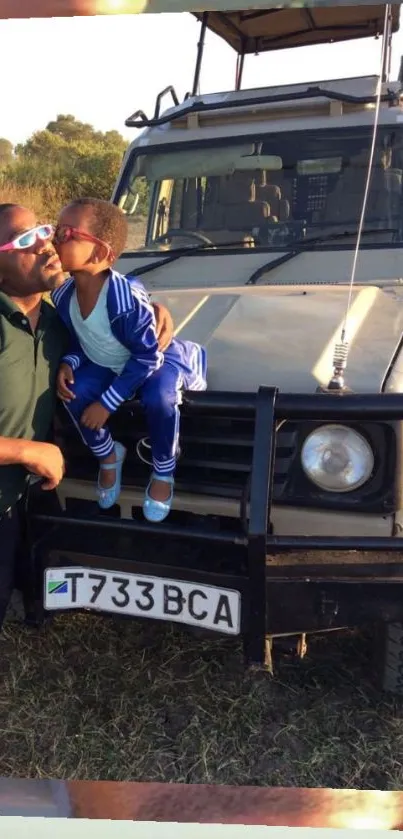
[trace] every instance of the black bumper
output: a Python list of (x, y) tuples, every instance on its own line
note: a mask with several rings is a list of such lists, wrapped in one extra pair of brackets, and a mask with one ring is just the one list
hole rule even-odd
[[(257, 394), (214, 393), (186, 393), (184, 410), (211, 417), (223, 410), (235, 417), (241, 413), (254, 418), (253, 456), (249, 482), (249, 518), (241, 507), (239, 521), (214, 523), (210, 528), (195, 518), (185, 524), (169, 519), (161, 525), (152, 525), (142, 520), (128, 520), (98, 515), (87, 517), (33, 507), (30, 517), (31, 571), (30, 577), (31, 603), (37, 614), (41, 612), (43, 571), (51, 557), (52, 565), (98, 565), (102, 558), (102, 567), (238, 589), (242, 594), (242, 617), (241, 628), (246, 656), (250, 663), (263, 664), (267, 655), (266, 635), (314, 631), (381, 620), (403, 621), (403, 538), (289, 537), (275, 536), (270, 531), (276, 427), (280, 420), (348, 422), (371, 420), (381, 422), (401, 421), (403, 417), (403, 398), (399, 395), (279, 394), (275, 388), (261, 387)], [(182, 562), (179, 547), (176, 561), (167, 563), (146, 559), (136, 546), (141, 535), (178, 544), (198, 545), (204, 557), (201, 563)], [(352, 557), (335, 564), (315, 562), (315, 554), (329, 551), (370, 553), (370, 559), (357, 562)], [(296, 565), (273, 563), (273, 557), (296, 552), (309, 553), (308, 561)], [(402, 560), (383, 562), (382, 554), (402, 553)], [(217, 555), (226, 562), (214, 562)]]

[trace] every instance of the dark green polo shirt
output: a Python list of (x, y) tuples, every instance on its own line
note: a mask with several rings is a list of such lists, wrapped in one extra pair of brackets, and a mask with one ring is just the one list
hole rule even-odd
[[(0, 292), (0, 436), (46, 442), (49, 436), (55, 405), (55, 392), (56, 376), (61, 356), (66, 350), (67, 335), (64, 327), (52, 305), (44, 301), (35, 335), (32, 331), (28, 320), (4, 293)], [(27, 474), (24, 468), (19, 466), (0, 466), (0, 513), (16, 502), (25, 489)]]

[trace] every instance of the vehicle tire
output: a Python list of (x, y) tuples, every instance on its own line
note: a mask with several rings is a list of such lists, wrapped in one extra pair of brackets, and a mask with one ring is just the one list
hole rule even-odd
[(403, 696), (403, 623), (384, 623), (381, 629), (380, 638), (381, 645), (378, 649), (380, 654), (378, 660), (381, 664), (381, 686), (384, 691), (399, 696)]

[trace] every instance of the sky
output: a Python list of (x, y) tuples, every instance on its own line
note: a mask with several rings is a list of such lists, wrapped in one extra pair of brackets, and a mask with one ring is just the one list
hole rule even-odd
[[(172, 14), (111, 16), (18, 20), (0, 20), (0, 63), (2, 78), (0, 106), (0, 134), (15, 144), (24, 141), (35, 131), (43, 128), (59, 114), (69, 113), (103, 131), (115, 129), (129, 139), (134, 139), (138, 131), (124, 127), (125, 119), (139, 107), (147, 113), (153, 112), (156, 94), (168, 84), (173, 84), (180, 98), (188, 91), (192, 83), (200, 25), (190, 14)], [(308, 47), (259, 56), (246, 56), (242, 87), (247, 88), (375, 74), (379, 71), (381, 40), (367, 39), (356, 42)], [(234, 89), (235, 52), (212, 33), (207, 34), (200, 88), (201, 93)], [(402, 30), (393, 36), (392, 79), (397, 77), (403, 46), (403, 22)]]

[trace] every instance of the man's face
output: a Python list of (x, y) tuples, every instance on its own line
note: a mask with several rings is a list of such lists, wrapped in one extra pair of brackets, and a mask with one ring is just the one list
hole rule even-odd
[[(11, 296), (24, 298), (31, 295), (53, 290), (63, 282), (64, 278), (60, 261), (51, 240), (43, 241), (38, 239), (32, 247), (22, 250), (15, 250), (7, 252), (0, 252), (0, 290)], [(34, 214), (26, 208), (16, 207), (4, 212), (0, 216), (0, 246), (14, 240), (18, 235), (36, 227), (38, 223)]]

